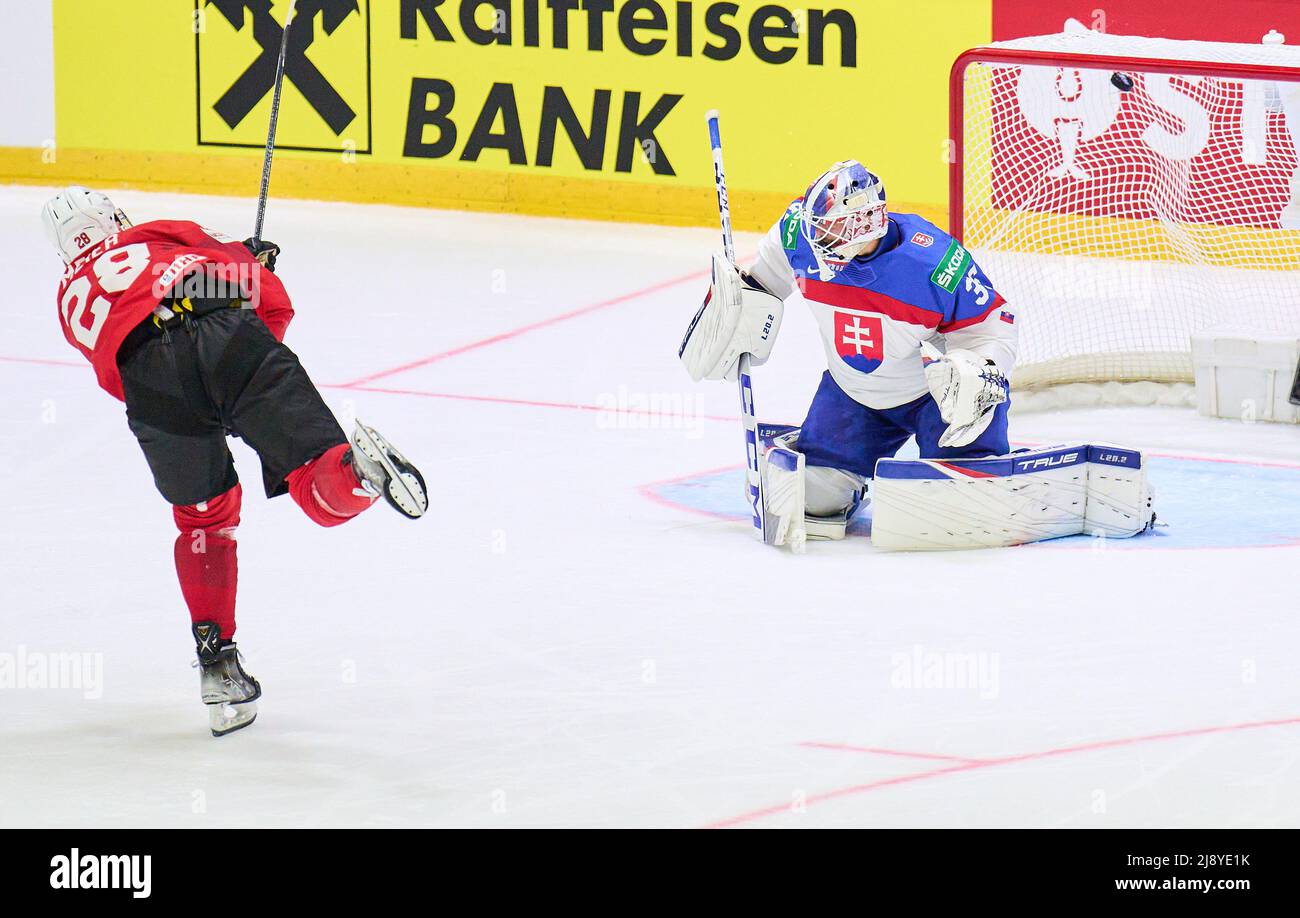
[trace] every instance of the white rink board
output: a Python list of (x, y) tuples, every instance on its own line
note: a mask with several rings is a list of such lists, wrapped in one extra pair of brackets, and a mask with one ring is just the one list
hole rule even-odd
[(0, 95), (0, 146), (39, 147), (51, 148), (55, 139), (53, 0), (26, 0), (21, 3), (7, 3), (4, 10), (4, 28), (0, 32), (0, 84), (7, 88)]
[[(187, 616), (172, 574), (173, 524), (115, 404), (61, 338), (53, 307), (59, 264), (39, 233), (40, 189), (3, 189), (0, 228), (9, 285), (0, 353), (0, 461), (8, 474), (0, 543), (0, 654), (82, 652), (103, 655), (102, 698), (72, 689), (0, 688), (0, 826), (849, 826), (1300, 826), (1300, 706), (1295, 691), (1297, 548), (1012, 549), (942, 555), (876, 555), (861, 536), (794, 557), (756, 545), (743, 523), (665, 504), (648, 485), (741, 465), (734, 388), (692, 385), (674, 358), (680, 334), (700, 299), (714, 231), (599, 225), (513, 217), (271, 201), (266, 234), (284, 246), (280, 272), (299, 308), (288, 339), (340, 415), (361, 414), (421, 465), (432, 488), (432, 516), (412, 524), (381, 508), (336, 531), (312, 527), (289, 499), (264, 500), (253, 454), (234, 445), (246, 492), (240, 539), (240, 643), (266, 692), (257, 725), (221, 741), (210, 738), (198, 699)], [(1129, 408), (1014, 416), (1015, 440), (1105, 439), (1173, 454), (1299, 465), (1295, 428), (1199, 418), (1192, 410)], [(772, 362), (755, 373), (762, 419), (799, 421), (824, 364), (811, 317), (793, 302)], [(186, 217), (244, 236), (253, 202), (122, 193), (119, 201), (135, 218)], [(925, 686), (927, 660), (982, 664), (984, 684)], [(1224, 462), (1224, 475), (1249, 479), (1254, 465)], [(342, 385), (409, 363), (420, 365), (348, 388)]]

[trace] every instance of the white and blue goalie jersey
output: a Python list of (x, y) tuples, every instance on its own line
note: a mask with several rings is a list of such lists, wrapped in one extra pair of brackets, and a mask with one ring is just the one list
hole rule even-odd
[(1016, 316), (962, 244), (915, 214), (890, 214), (887, 233), (873, 254), (838, 263), (820, 262), (803, 230), (802, 199), (794, 201), (784, 216), (760, 242), (758, 258), (749, 273), (770, 292), (785, 300), (798, 288), (818, 323), (831, 375), (846, 394), (869, 408), (886, 409), (904, 405), (928, 393), (920, 351), (922, 341), (941, 341), (949, 348), (963, 348), (992, 360), (1009, 376), (1016, 358)]

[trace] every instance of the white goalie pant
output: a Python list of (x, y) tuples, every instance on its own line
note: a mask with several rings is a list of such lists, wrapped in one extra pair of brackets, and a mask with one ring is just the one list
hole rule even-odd
[(1146, 531), (1155, 523), (1151, 491), (1140, 452), (1114, 446), (1078, 444), (1025, 451), (987, 459), (913, 460), (886, 459), (878, 461), (873, 487), (872, 545), (885, 550), (933, 550), (1007, 546), (1084, 533), (1101, 537), (1127, 538)]

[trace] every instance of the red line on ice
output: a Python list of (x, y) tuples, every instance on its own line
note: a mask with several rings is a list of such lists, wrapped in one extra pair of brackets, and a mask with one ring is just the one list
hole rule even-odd
[[(839, 788), (811, 795), (803, 801), (805, 806), (861, 794), (889, 787), (922, 781), (941, 776), (1145, 743), (1267, 728), (1300, 725), (1300, 716), (1270, 720), (1240, 723), (1157, 733), (1078, 744), (1007, 756), (981, 759), (958, 760), (957, 764), (942, 768), (902, 775), (871, 782)], [(756, 809), (709, 824), (705, 828), (725, 828), (751, 823), (770, 816), (791, 812), (789, 802)], [(834, 744), (801, 743), (816, 748), (831, 748), (877, 754), (894, 754), (883, 750)]]
[(481, 395), (436, 392), (423, 390), (405, 389), (346, 384), (328, 384), (319, 388), (338, 389), (357, 392), (398, 395), (439, 399), (458, 400), (499, 404), (572, 410), (628, 415), (641, 415), (672, 420), (704, 420), (730, 422), (738, 422), (738, 416), (694, 415), (659, 413), (648, 410), (577, 403), (556, 402)]
[(46, 365), (50, 366), (71, 367), (75, 367), (82, 366), (89, 367), (89, 363), (85, 361), (77, 361), (47, 358), (27, 358), (7, 356), (0, 356), (0, 362), (22, 364)]
[(995, 760), (940, 754), (904, 751), (877, 747), (868, 747), (837, 743), (817, 742), (803, 742), (798, 745), (807, 748), (854, 752), (869, 754), (924, 759), (957, 763), (987, 763)]
[[(420, 390), (364, 386), (361, 379), (341, 384), (319, 384), (318, 388), (335, 389), (432, 398), (473, 401), (520, 406), (554, 408), (585, 411), (608, 411), (627, 414), (652, 413), (591, 405), (436, 392)], [(1300, 469), (1300, 463), (1276, 461), (1244, 457), (1210, 456), (1193, 453), (1163, 452), (1143, 453), (1154, 458), (1168, 458), (1275, 468)], [(39, 365), (77, 368), (90, 366), (84, 361), (50, 358), (31, 358), (0, 355), (0, 363)], [(505, 334), (512, 337), (542, 325), (557, 322), (606, 305), (613, 305), (612, 300), (573, 312)], [(694, 415), (696, 419), (734, 423), (740, 420), (740, 416)], [(667, 481), (653, 482), (643, 487), (649, 487), (723, 470), (715, 469), (708, 472), (698, 472)], [(655, 289), (660, 289), (702, 275), (696, 274), (664, 282)], [(1019, 446), (1044, 446), (1048, 441), (1018, 440), (1012, 442)], [(490, 344), (502, 336), (462, 347), (458, 352)], [(620, 301), (653, 292), (650, 288), (624, 296)], [(663, 417), (677, 417), (674, 415), (659, 415)]]
[[(738, 416), (700, 414), (690, 415), (669, 414), (623, 407), (612, 407), (590, 404), (558, 402), (456, 393), (448, 393), (411, 389), (370, 386), (348, 383), (344, 384), (322, 384), (317, 388), (440, 399), (468, 401), (518, 406), (547, 408), (628, 415), (642, 415), (666, 419), (701, 420), (734, 423), (740, 421)], [(0, 362), (7, 363), (45, 365), (74, 368), (88, 366), (86, 362), (35, 358), (23, 358), (0, 355)]]
[(483, 339), (440, 352), (394, 367), (376, 372), (342, 384), (341, 388), (353, 388), (381, 379), (421, 367), (471, 351), (509, 340), (535, 330), (551, 326), (603, 309), (658, 292), (676, 285), (708, 276), (709, 271), (697, 271), (660, 282), (592, 304)]

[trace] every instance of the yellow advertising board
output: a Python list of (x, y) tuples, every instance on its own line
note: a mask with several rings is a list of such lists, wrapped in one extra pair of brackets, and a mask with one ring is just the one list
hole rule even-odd
[[(893, 205), (941, 219), (945, 197), (948, 65), (961, 50), (989, 40), (991, 11), (984, 0), (812, 0), (817, 5), (709, 0), (299, 0), (289, 42), (273, 190), (287, 196), (453, 207), (705, 225), (715, 217), (704, 111), (719, 108), (737, 226), (763, 229), (822, 170), (837, 159), (859, 158), (884, 177)], [(255, 193), (287, 0), (55, 0), (57, 158), (29, 171), (48, 181), (65, 178), (216, 193)]]

